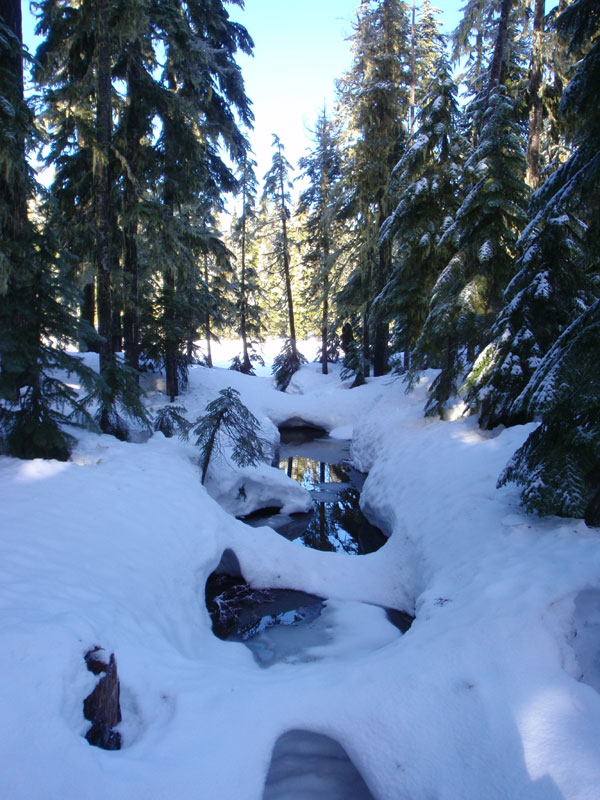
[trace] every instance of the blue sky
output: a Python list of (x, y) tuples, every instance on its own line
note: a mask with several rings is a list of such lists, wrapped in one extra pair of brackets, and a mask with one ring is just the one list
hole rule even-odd
[[(335, 97), (335, 82), (351, 65), (349, 38), (360, 0), (304, 0), (292, 3), (288, 0), (246, 0), (244, 11), (230, 5), (230, 16), (246, 26), (255, 43), (254, 57), (239, 57), (246, 85), (246, 90), (253, 103), (255, 126), (251, 139), (258, 163), (257, 175), (260, 179), (270, 164), (272, 133), (277, 133), (285, 146), (288, 160), (294, 164), (311, 144), (309, 132), (325, 102), (331, 108)], [(455, 27), (460, 17), (461, 0), (439, 0), (433, 4), (441, 11), (439, 18), (448, 32)]]
[[(255, 127), (250, 136), (258, 163), (257, 177), (261, 180), (271, 161), (272, 134), (277, 133), (284, 144), (288, 160), (294, 164), (311, 144), (309, 131), (324, 104), (332, 108), (335, 96), (335, 81), (350, 67), (350, 36), (359, 0), (302, 0), (296, 3), (289, 0), (246, 0), (244, 10), (231, 3), (228, 8), (231, 17), (245, 26), (255, 41), (254, 57), (239, 56), (238, 60), (243, 72), (247, 92), (253, 103)], [(440, 9), (440, 20), (447, 31), (453, 30), (459, 20), (461, 0), (438, 0), (434, 5)], [(29, 2), (23, 2), (24, 41), (35, 51), (33, 32), (35, 22), (29, 11)]]

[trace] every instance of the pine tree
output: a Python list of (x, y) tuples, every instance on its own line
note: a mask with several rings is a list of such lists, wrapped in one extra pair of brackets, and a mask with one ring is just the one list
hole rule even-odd
[(491, 90), (482, 123), (479, 145), (467, 161), (464, 169), (472, 177), (473, 183), (452, 224), (442, 237), (441, 246), (451, 245), (455, 252), (434, 286), (429, 313), (416, 349), (416, 364), (423, 366), (425, 356), (440, 358), (442, 371), (432, 384), (426, 414), (443, 413), (444, 404), (457, 393), (464, 371), (471, 362), (475, 351), (485, 345), (495, 315), (501, 306), (503, 292), (511, 277), (519, 230), (524, 226), (527, 189), (524, 182), (525, 160), (513, 103), (502, 85)]
[(237, 356), (231, 367), (247, 374), (254, 374), (252, 361), (258, 357), (254, 350), (254, 344), (262, 340), (263, 325), (258, 300), (260, 293), (256, 263), (256, 242), (258, 221), (257, 198), (258, 184), (254, 170), (256, 163), (247, 155), (242, 163), (238, 177), (238, 192), (241, 197), (241, 213), (232, 226), (232, 241), (237, 253), (236, 310), (235, 328), (239, 330), (242, 346), (241, 358)]
[(515, 402), (528, 384), (541, 361), (558, 337), (593, 300), (592, 284), (582, 267), (582, 242), (584, 225), (564, 214), (557, 217), (537, 218), (522, 237), (522, 254), (515, 266), (516, 273), (505, 292), (504, 305), (491, 331), (491, 342), (480, 354), (467, 381), (467, 401), (473, 409), (480, 409), (479, 423), (482, 428), (492, 428), (500, 424), (506, 425), (521, 424), (531, 419), (524, 406)]

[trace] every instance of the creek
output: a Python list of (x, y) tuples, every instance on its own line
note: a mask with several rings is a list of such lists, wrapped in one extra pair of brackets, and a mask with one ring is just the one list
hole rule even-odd
[[(243, 519), (247, 524), (258, 527), (268, 525), (285, 537), (301, 545), (324, 551), (333, 551), (359, 557), (378, 550), (386, 541), (384, 534), (364, 517), (359, 507), (360, 491), (366, 477), (351, 466), (349, 459), (349, 442), (316, 437), (310, 430), (295, 428), (281, 431), (281, 443), (273, 463), (311, 492), (314, 509), (307, 514), (283, 515), (276, 509), (267, 509)], [(220, 564), (209, 578), (206, 587), (206, 602), (216, 635), (229, 641), (243, 642), (250, 648), (258, 664), (265, 668), (277, 663), (297, 663), (315, 660), (314, 652), (320, 652), (336, 638), (332, 631), (332, 620), (339, 612), (327, 607), (326, 599), (291, 589), (253, 589), (245, 581), (234, 553), (227, 550)], [(410, 627), (413, 618), (401, 611), (373, 606), (368, 609), (377, 624), (377, 615), (383, 615), (397, 630), (399, 635)]]
[[(215, 635), (228, 641), (245, 643), (262, 669), (278, 664), (295, 664), (346, 657), (365, 650), (365, 631), (379, 631), (378, 644), (369, 638), (366, 648), (379, 647), (393, 641), (410, 627), (413, 618), (400, 611), (354, 601), (332, 601), (296, 590), (280, 589), (254, 589), (244, 580), (236, 554), (226, 549), (218, 566), (206, 583), (206, 601)], [(268, 525), (285, 537), (307, 547), (358, 557), (374, 552), (385, 543), (386, 537), (363, 516), (359, 506), (360, 493), (365, 476), (353, 468), (349, 460), (349, 443), (315, 437), (309, 431), (281, 430), (281, 443), (273, 463), (308, 490), (313, 498), (313, 512), (289, 516), (269, 508), (243, 520), (252, 527)], [(342, 746), (328, 736), (309, 730), (290, 730), (282, 735), (275, 744), (264, 788), (263, 800), (372, 800), (372, 795), (356, 767)]]

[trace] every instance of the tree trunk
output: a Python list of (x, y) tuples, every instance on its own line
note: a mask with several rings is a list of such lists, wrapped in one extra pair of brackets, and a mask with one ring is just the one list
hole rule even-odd
[[(175, 334), (176, 312), (175, 304), (176, 296), (176, 277), (174, 271), (167, 266), (164, 277), (164, 310), (165, 352), (164, 356), (166, 384), (166, 391), (172, 403), (179, 394), (179, 385), (177, 365), (178, 361), (178, 342)], [(170, 217), (174, 217), (175, 201), (175, 189), (172, 176), (175, 170), (172, 142), (173, 133), (167, 120), (162, 120), (165, 127), (164, 135), (165, 147), (165, 172), (164, 201), (167, 213)], [(168, 80), (170, 90), (175, 91), (176, 85), (173, 75), (169, 74)]]
[[(211, 340), (212, 336), (211, 329), (211, 324), (210, 311), (207, 310), (205, 318), (205, 332), (207, 347), (207, 353), (206, 362), (208, 367), (212, 368), (213, 364), (211, 346)], [(204, 257), (204, 278), (207, 289), (209, 285), (208, 257), (205, 252)]]
[(533, 28), (533, 44), (531, 73), (529, 85), (530, 106), (529, 119), (529, 129), (527, 155), (527, 174), (526, 179), (529, 186), (534, 190), (538, 189), (540, 182), (540, 168), (539, 164), (540, 144), (543, 121), (542, 88), (543, 72), (543, 61), (542, 54), (545, 12), (545, 0), (535, 0)]
[(411, 45), (410, 68), (409, 114), (409, 132), (411, 136), (414, 130), (415, 116), (416, 72), (416, 0), (412, 0), (411, 25)]
[(370, 305), (367, 301), (365, 305), (363, 320), (363, 344), (362, 348), (363, 352), (363, 377), (370, 377), (370, 351), (371, 347), (370, 338), (369, 319)]
[(96, 13), (97, 41), (96, 86), (96, 133), (98, 153), (96, 158), (94, 182), (96, 257), (98, 284), (97, 288), (98, 302), (98, 319), (99, 333), (102, 338), (99, 349), (101, 373), (110, 363), (113, 355), (112, 324), (111, 244), (110, 239), (110, 182), (109, 163), (112, 131), (111, 118), (111, 92), (110, 59), (108, 40), (108, 0), (97, 0)]
[[(322, 338), (322, 342), (321, 346), (322, 352), (321, 358), (322, 366), (322, 374), (327, 375), (328, 373), (328, 360), (327, 356), (328, 334), (329, 294), (329, 282), (327, 274), (325, 274), (324, 281), (322, 315), (322, 326), (321, 330)], [(328, 258), (327, 253), (325, 258)]]
[[(84, 286), (81, 307), (81, 319), (88, 323), (91, 328), (95, 330), (96, 298), (95, 282), (92, 280)], [(97, 341), (88, 340), (84, 335), (79, 344), (79, 348), (81, 352), (98, 352), (99, 349)]]
[(175, 299), (176, 285), (174, 273), (171, 269), (167, 269), (164, 278), (164, 308), (165, 330), (165, 354), (164, 358), (165, 364), (166, 391), (169, 396), (170, 402), (174, 402), (179, 393), (179, 386), (177, 366), (177, 358), (178, 352), (177, 341), (174, 335), (174, 329), (176, 320), (175, 303)]
[[(388, 324), (375, 319), (375, 334), (373, 358), (373, 370), (374, 376), (382, 376), (387, 370), (389, 328)], [(376, 294), (379, 295), (383, 290), (391, 274), (392, 256), (391, 243), (387, 239), (378, 249), (378, 265), (376, 285)], [(380, 207), (378, 226), (379, 231), (387, 215), (383, 202)]]
[(125, 113), (126, 157), (129, 171), (125, 173), (124, 192), (124, 247), (123, 264), (125, 288), (123, 322), (124, 349), (126, 362), (135, 369), (139, 370), (139, 273), (137, 240), (138, 226), (138, 190), (136, 184), (139, 169), (140, 147), (142, 132), (139, 125), (139, 116), (141, 112), (139, 93), (139, 82), (141, 74), (141, 45), (137, 39), (131, 47), (127, 71), (127, 103)]
[(504, 78), (506, 63), (505, 61), (509, 19), (512, 6), (513, 0), (502, 0), (495, 44), (490, 71), (489, 80), (487, 90), (488, 96), (494, 88), (502, 83)]
[(252, 370), (252, 365), (249, 356), (249, 351), (247, 339), (247, 331), (246, 327), (247, 321), (246, 275), (246, 227), (247, 219), (246, 198), (247, 192), (245, 178), (242, 190), (242, 211), (241, 266), (240, 305), (240, 333), (242, 341), (242, 363), (241, 368), (242, 372), (249, 374)]
[[(16, 167), (11, 174), (0, 173), (0, 207), (7, 212), (0, 219), (1, 236), (15, 246), (15, 252), (20, 252), (19, 243), (25, 237), (28, 220), (27, 210), (26, 161), (24, 131), (15, 128), (12, 142), (3, 142), (2, 146), (9, 150), (9, 159)], [(6, 106), (16, 109), (23, 103), (24, 95), (22, 47), (22, 16), (20, 0), (0, 0), (0, 16), (19, 44), (11, 50), (1, 68), (6, 74), (7, 95)], [(2, 271), (0, 271), (0, 298), (5, 291), (7, 295), (15, 294), (15, 303), (10, 303), (12, 310), (6, 310), (9, 304), (0, 303), (0, 333), (7, 332), (9, 340), (13, 338), (29, 337), (28, 324), (18, 309), (21, 301), (16, 299), (23, 296), (23, 288), (27, 280), (21, 269), (11, 265), (6, 273), (7, 285), (2, 287)], [(0, 368), (3, 374), (5, 390), (13, 399), (18, 400), (20, 387), (31, 382), (29, 366), (19, 364), (18, 358), (7, 368), (8, 359), (0, 359)]]
[(285, 193), (283, 179), (283, 169), (281, 169), (279, 174), (280, 186), (280, 210), (282, 227), (283, 247), (283, 260), (287, 302), (288, 310), (290, 339), (293, 355), (295, 358), (297, 354), (296, 343), (296, 334), (291, 281), (289, 251), (285, 202)]

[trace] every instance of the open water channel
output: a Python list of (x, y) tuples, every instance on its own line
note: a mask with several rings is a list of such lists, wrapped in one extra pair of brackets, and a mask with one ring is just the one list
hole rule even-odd
[[(325, 438), (314, 438), (306, 431), (282, 431), (282, 441), (273, 463), (306, 488), (312, 494), (313, 510), (307, 514), (283, 515), (276, 509), (266, 509), (244, 520), (251, 526), (270, 526), (283, 536), (303, 546), (360, 557), (379, 549), (386, 541), (384, 534), (368, 522), (359, 508), (360, 493), (365, 477), (349, 463), (349, 443)], [(258, 664), (265, 669), (279, 663), (294, 664), (319, 660), (335, 640), (335, 605), (323, 598), (294, 590), (254, 589), (243, 579), (235, 553), (226, 550), (219, 565), (206, 584), (206, 601), (216, 635), (229, 641), (242, 642), (250, 648)], [(355, 766), (339, 743), (315, 731), (291, 730), (280, 737), (275, 745), (262, 800), (374, 800)], [(361, 604), (379, 623), (383, 615), (396, 627), (398, 637), (410, 627), (413, 618), (399, 611)], [(346, 633), (353, 643), (352, 632)]]

